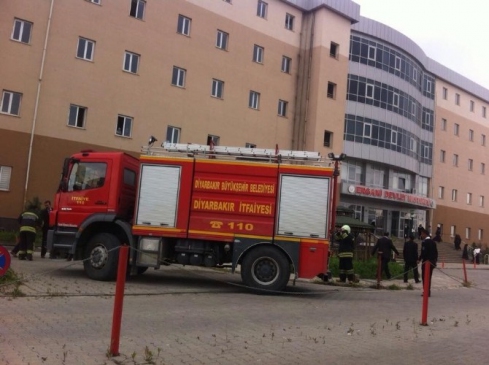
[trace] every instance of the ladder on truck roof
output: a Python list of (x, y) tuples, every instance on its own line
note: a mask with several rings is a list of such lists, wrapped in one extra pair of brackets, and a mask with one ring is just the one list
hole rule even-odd
[(231, 156), (261, 160), (278, 160), (282, 161), (287, 160), (314, 161), (323, 161), (319, 152), (287, 150), (279, 150), (278, 146), (274, 149), (266, 149), (239, 147), (219, 146), (195, 144), (190, 143), (188, 144), (165, 142), (161, 144), (161, 148), (148, 146), (143, 147), (142, 152), (149, 155), (167, 155), (170, 153), (183, 153), (189, 155), (204, 155), (210, 158), (214, 158)]

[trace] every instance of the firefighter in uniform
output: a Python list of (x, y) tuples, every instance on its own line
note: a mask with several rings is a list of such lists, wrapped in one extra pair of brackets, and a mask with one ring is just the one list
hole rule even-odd
[(355, 280), (353, 265), (354, 238), (351, 234), (351, 229), (347, 224), (341, 227), (340, 231), (336, 233), (335, 237), (335, 241), (339, 244), (338, 252), (339, 262), (339, 282), (346, 282), (347, 277), (349, 281), (352, 284)]
[(20, 225), (20, 245), (18, 253), (18, 258), (21, 260), (26, 260), (32, 261), (33, 257), (34, 246), (34, 242), (36, 237), (36, 227), (40, 227), (42, 223), (39, 217), (35, 213), (30, 211), (26, 211), (19, 216), (18, 221)]

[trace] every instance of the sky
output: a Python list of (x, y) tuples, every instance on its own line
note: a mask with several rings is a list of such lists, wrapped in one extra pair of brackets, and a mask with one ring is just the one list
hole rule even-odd
[(354, 0), (360, 7), (361, 16), (367, 17), (387, 25), (404, 34), (420, 46), (428, 57), (435, 60), (456, 72), (489, 89), (489, 0)]

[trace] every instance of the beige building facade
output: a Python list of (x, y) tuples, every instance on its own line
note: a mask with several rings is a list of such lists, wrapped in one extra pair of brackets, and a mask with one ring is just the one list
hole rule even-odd
[[(375, 21), (360, 17), (360, 7), (351, 0), (119, 0), (17, 0), (4, 2), (0, 15), (0, 228), (12, 227), (26, 200), (38, 196), (41, 200), (54, 198), (64, 158), (81, 150), (123, 150), (136, 156), (151, 134), (163, 141), (206, 144), (211, 141), (221, 145), (290, 149), (319, 151), (323, 155), (345, 153), (349, 156), (341, 165), (340, 204), (352, 208), (360, 220), (377, 223), (377, 228), (402, 237), (404, 226), (443, 225), (443, 240), (451, 240), (456, 232), (469, 241), (483, 242), (488, 231), (485, 180), (488, 90), (429, 59), (416, 44), (400, 33)], [(454, 167), (455, 154), (459, 164)], [(454, 134), (455, 124), (460, 134)], [(458, 93), (459, 105), (454, 102)]]

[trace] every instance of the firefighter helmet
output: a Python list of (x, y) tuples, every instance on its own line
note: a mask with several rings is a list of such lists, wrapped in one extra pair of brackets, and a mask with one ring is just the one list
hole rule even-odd
[(350, 226), (346, 225), (344, 225), (341, 227), (341, 231), (345, 231), (349, 234), (351, 233), (351, 229)]

